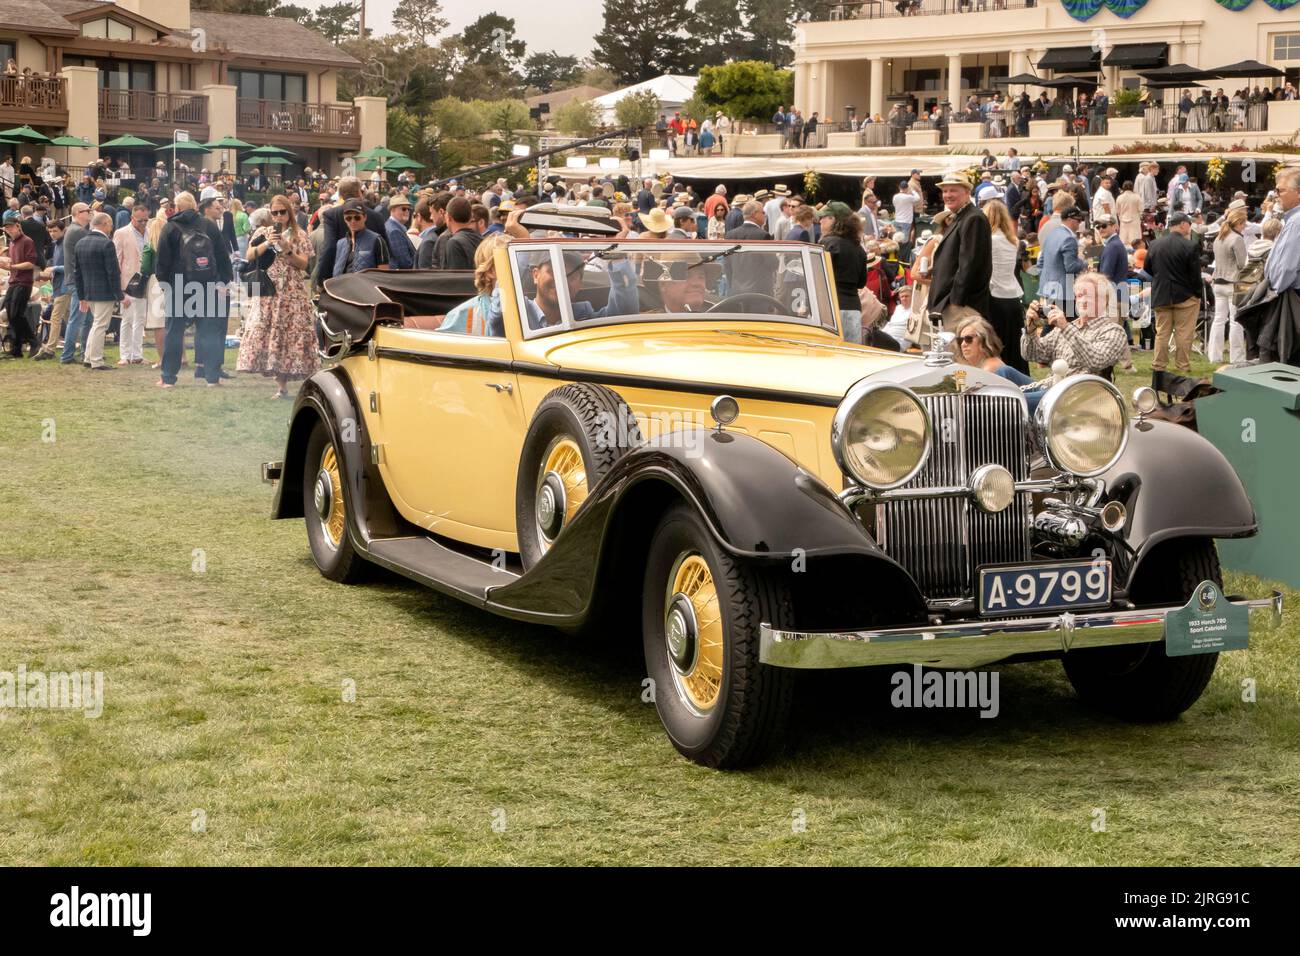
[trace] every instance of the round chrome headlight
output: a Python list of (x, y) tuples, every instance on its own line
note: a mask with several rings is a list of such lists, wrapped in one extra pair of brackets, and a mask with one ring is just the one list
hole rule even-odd
[(863, 485), (875, 490), (888, 490), (906, 483), (922, 468), (928, 457), (932, 442), (932, 424), (926, 409), (911, 391), (898, 385), (878, 383), (854, 386), (838, 408), (832, 424), (832, 443), (836, 459), (842, 469)]
[(1075, 375), (1052, 387), (1043, 397), (1036, 411), (1035, 422), (1049, 461), (1053, 467), (1080, 477), (1095, 477), (1109, 469), (1124, 451), (1128, 438), (1129, 413), (1125, 402), (1117, 389), (1102, 378), (1091, 375)]

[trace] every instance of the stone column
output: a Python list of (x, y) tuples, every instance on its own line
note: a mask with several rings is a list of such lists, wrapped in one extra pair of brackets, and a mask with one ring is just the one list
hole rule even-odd
[[(207, 98), (207, 105), (210, 143), (226, 136), (236, 136), (237, 114), (236, 105), (237, 89), (234, 85), (206, 84), (200, 88)], [(219, 170), (222, 162), (226, 160), (228, 171), (237, 175), (239, 171), (237, 154), (235, 150), (214, 150), (203, 157), (203, 168), (214, 172)]]
[[(94, 67), (67, 66), (59, 74), (66, 80), (66, 95), (68, 110), (67, 134), (82, 137), (92, 144), (98, 144), (100, 140), (98, 108), (98, 69)], [(70, 147), (67, 151), (66, 165), (89, 165), (98, 158), (99, 152), (96, 146), (89, 148)]]
[(951, 109), (955, 111), (961, 108), (964, 104), (961, 98), (961, 54), (948, 53), (947, 58), (947, 98), (951, 105)]
[(884, 85), (884, 59), (880, 56), (870, 57), (870, 79), (868, 115), (873, 116), (878, 113), (884, 116), (885, 112), (884, 99), (886, 92)]
[(386, 146), (386, 99), (382, 97), (363, 96), (355, 98), (353, 102), (358, 111), (359, 130), (361, 138), (361, 152), (376, 147)]

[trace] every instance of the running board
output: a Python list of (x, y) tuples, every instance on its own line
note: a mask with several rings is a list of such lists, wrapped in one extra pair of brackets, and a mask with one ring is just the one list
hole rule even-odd
[(485, 607), (488, 589), (517, 581), (519, 575), (504, 567), (497, 567), (493, 563), (452, 550), (427, 537), (411, 536), (371, 540), (366, 554), (373, 562), (424, 585), (456, 598)]

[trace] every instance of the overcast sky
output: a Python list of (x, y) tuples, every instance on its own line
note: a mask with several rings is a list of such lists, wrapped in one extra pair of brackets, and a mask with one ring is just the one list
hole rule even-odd
[[(603, 4), (600, 0), (565, 0), (561, 4), (541, 3), (536, 0), (493, 0), (489, 3), (478, 0), (443, 0), (443, 17), (449, 21), (448, 34), (458, 32), (485, 13), (494, 12), (516, 20), (517, 36), (527, 43), (529, 53), (554, 49), (562, 54), (583, 57), (592, 50), (594, 35), (601, 29)], [(366, 0), (367, 25), (380, 34), (392, 31), (391, 16), (398, 0)], [(309, 0), (305, 5), (320, 7), (325, 0)]]

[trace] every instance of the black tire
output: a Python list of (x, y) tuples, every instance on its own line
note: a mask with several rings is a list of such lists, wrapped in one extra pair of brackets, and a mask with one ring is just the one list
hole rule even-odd
[[(760, 624), (766, 621), (780, 626), (788, 621), (790, 602), (787, 590), (771, 575), (758, 568), (735, 561), (717, 546), (701, 518), (686, 504), (676, 504), (665, 513), (650, 543), (642, 599), (642, 629), (648, 675), (653, 679), (656, 708), (671, 741), (682, 754), (702, 765), (719, 768), (736, 768), (756, 763), (777, 750), (783, 741), (792, 702), (793, 674), (759, 662)], [(682, 561), (702, 557), (710, 572), (721, 619), (722, 657), (720, 680), (711, 706), (701, 709), (686, 688), (681, 668), (674, 663), (668, 643), (666, 620), (672, 601), (669, 593)]]
[[(1173, 657), (1166, 656), (1164, 642), (1069, 652), (1063, 660), (1065, 672), (1081, 699), (1087, 704), (1130, 721), (1147, 722), (1173, 720), (1200, 699), (1216, 668), (1218, 653)], [(1222, 587), (1222, 572), (1213, 542), (1208, 539), (1176, 539), (1161, 545), (1144, 559), (1130, 596), (1139, 607), (1184, 604), (1202, 581), (1210, 580)]]
[(308, 441), (302, 468), (302, 482), (303, 506), (308, 538), (312, 555), (322, 575), (328, 579), (342, 583), (354, 583), (363, 579), (368, 568), (367, 564), (354, 548), (349, 531), (350, 508), (346, 488), (346, 481), (340, 480), (335, 488), (332, 481), (329, 494), (341, 504), (343, 519), (342, 531), (336, 543), (328, 529), (329, 522), (320, 516), (316, 495), (326, 453), (332, 451), (341, 479), (344, 460), (323, 421), (317, 420)]
[(542, 469), (552, 449), (560, 442), (571, 441), (580, 450), (583, 466), (583, 497), (600, 482), (618, 460), (641, 442), (639, 428), (629, 407), (617, 393), (604, 386), (587, 384), (569, 384), (553, 390), (538, 406), (522, 448), (517, 481), (516, 522), (521, 557), (525, 569), (531, 568), (541, 559), (572, 516), (567, 514), (549, 536), (541, 529), (537, 511), (537, 504), (546, 474)]

